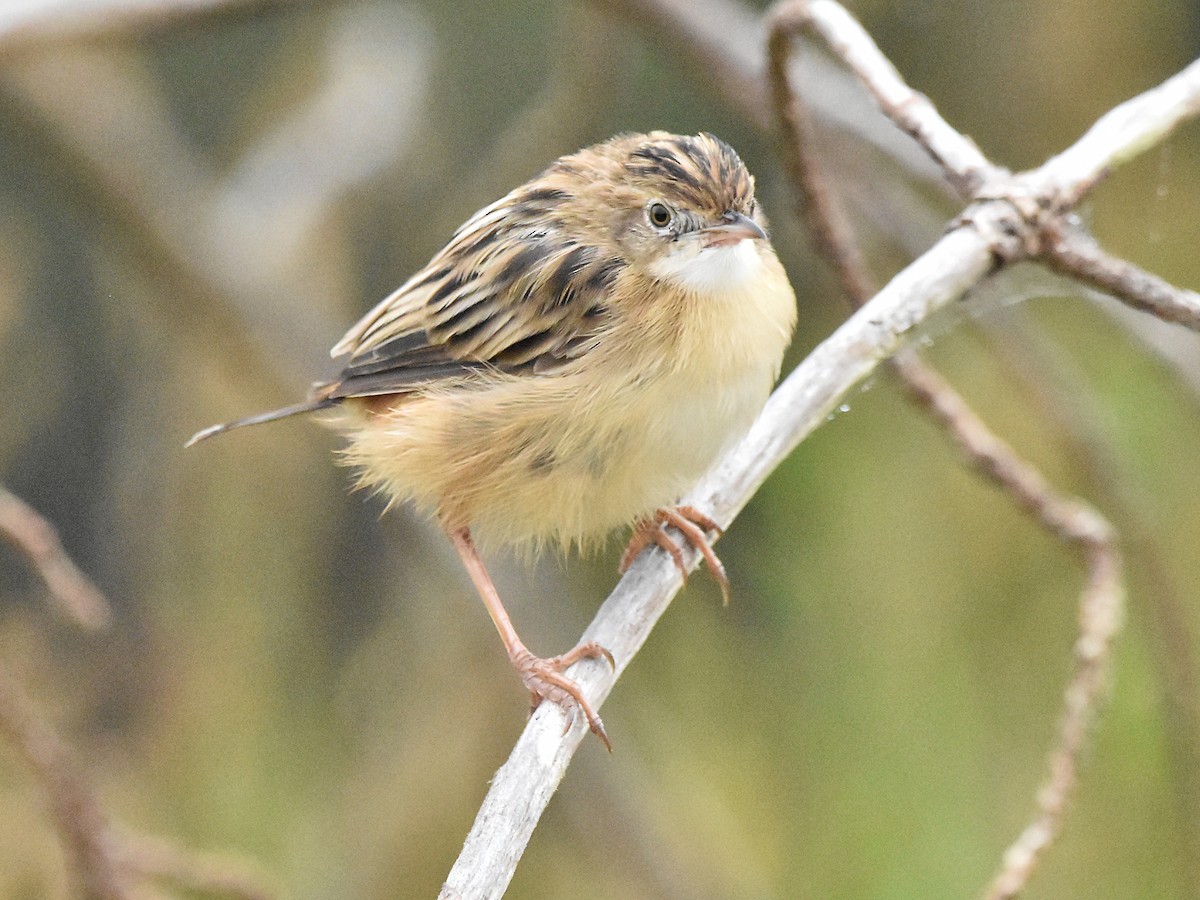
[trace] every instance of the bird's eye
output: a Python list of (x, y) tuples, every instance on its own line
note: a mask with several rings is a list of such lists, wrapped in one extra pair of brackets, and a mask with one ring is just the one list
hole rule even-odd
[(671, 223), (673, 218), (671, 210), (664, 204), (659, 202), (655, 202), (648, 207), (647, 214), (650, 224), (657, 228), (665, 228)]

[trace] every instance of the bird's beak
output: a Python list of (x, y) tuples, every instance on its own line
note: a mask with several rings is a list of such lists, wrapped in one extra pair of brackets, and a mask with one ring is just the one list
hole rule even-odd
[(705, 247), (716, 247), (733, 245), (745, 239), (760, 240), (767, 240), (767, 235), (760, 225), (750, 218), (740, 213), (729, 211), (723, 215), (719, 224), (705, 227), (699, 230)]

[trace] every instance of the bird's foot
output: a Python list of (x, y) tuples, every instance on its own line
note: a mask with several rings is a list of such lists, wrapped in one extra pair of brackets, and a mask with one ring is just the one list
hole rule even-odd
[(728, 605), (730, 598), (730, 586), (725, 569), (712, 547), (707, 533), (721, 534), (722, 530), (717, 523), (704, 513), (691, 506), (659, 508), (653, 515), (636, 523), (633, 534), (620, 562), (619, 571), (623, 574), (646, 546), (653, 543), (669, 554), (686, 582), (688, 573), (680, 543), (666, 531), (668, 524), (679, 531), (685, 541), (699, 551), (708, 565), (710, 572), (720, 587), (724, 604)]
[(539, 658), (522, 645), (510, 657), (526, 688), (530, 691), (532, 708), (536, 708), (543, 699), (556, 703), (568, 713), (568, 730), (573, 723), (576, 708), (581, 710), (587, 719), (590, 729), (611, 753), (612, 746), (599, 716), (584, 696), (578, 684), (564, 674), (565, 670), (579, 660), (590, 658), (604, 659), (615, 669), (615, 660), (608, 650), (594, 640), (579, 644), (569, 652), (550, 658)]

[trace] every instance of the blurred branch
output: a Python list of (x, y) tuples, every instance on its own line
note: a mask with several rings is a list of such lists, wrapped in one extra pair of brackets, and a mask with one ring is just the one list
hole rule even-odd
[[(813, 125), (802, 100), (792, 89), (787, 76), (793, 32), (810, 24), (835, 46), (901, 128), (927, 148), (965, 199), (980, 188), (1001, 197), (995, 186), (1012, 176), (984, 160), (973, 143), (954, 132), (924, 97), (911, 91), (858, 25), (843, 10), (830, 4), (813, 4), (824, 13), (811, 19), (799, 3), (777, 7), (771, 41), (773, 95), (779, 118), (789, 135), (784, 147), (785, 162), (804, 196), (802, 211), (817, 242), (838, 273), (845, 291), (860, 305), (872, 291), (867, 270), (857, 252), (846, 221), (817, 173), (811, 148)], [(1081, 627), (1101, 627), (1097, 645), (1104, 649), (1117, 623), (1118, 596), (1103, 600), (1104, 591), (1120, 592), (1117, 552), (1107, 523), (1095, 510), (1051, 492), (1038, 473), (993, 435), (945, 381), (912, 351), (905, 348), (890, 362), (910, 395), (944, 425), (977, 468), (1004, 489), (1051, 532), (1082, 550), (1088, 578), (1081, 605)], [(1200, 318), (1200, 298), (1103, 251), (1072, 219), (1048, 218), (1041, 221), (1036, 253), (1049, 267), (1111, 293), (1135, 309), (1196, 329)], [(1040, 813), (1007, 855), (1003, 871), (992, 887), (989, 897), (1011, 897), (1023, 888), (1039, 853), (1055, 837), (1072, 783), (1087, 723), (1102, 697), (1106, 650), (1095, 660), (1080, 655), (1067, 697), (1059, 744), (1052, 755), (1050, 780), (1039, 795)], [(1055, 158), (1031, 180), (1049, 183), (1073, 170), (1061, 161), (1074, 159), (1080, 182), (1058, 202), (1075, 203), (1106, 174), (1114, 159), (1139, 144), (1143, 133), (1168, 133), (1188, 110), (1196, 112), (1195, 65), (1150, 93), (1168, 101), (1153, 104), (1144, 96), (1109, 113), (1073, 149)], [(1181, 626), (1164, 574), (1159, 570), (1156, 585), (1169, 590), (1150, 599), (1170, 657), (1163, 669), (1169, 698), (1195, 688), (1196, 676), (1183, 629), (1164, 636), (1161, 628)], [(1181, 724), (1171, 739), (1180, 770), (1196, 758), (1192, 703), (1173, 700)], [(1011, 195), (1028, 203), (1022, 188)], [(1129, 131), (1129, 123), (1140, 120), (1142, 128)], [(1101, 613), (1090, 614), (1087, 607), (1100, 607)], [(1180, 87), (1192, 83), (1191, 95)], [(1184, 802), (1186, 815), (1193, 800)]]
[(47, 799), (52, 820), (62, 842), (75, 895), (88, 900), (142, 900), (146, 896), (136, 885), (147, 877), (162, 878), (191, 889), (249, 900), (270, 900), (276, 893), (262, 887), (262, 878), (238, 861), (196, 854), (158, 839), (124, 834), (115, 829), (70, 748), (47, 723), (7, 669), (0, 667), (0, 734), (7, 738), (26, 760)]
[(24, 555), (32, 568), (43, 581), (51, 598), (61, 610), (82, 627), (94, 630), (108, 627), (112, 618), (112, 609), (104, 594), (75, 564), (63, 548), (55, 528), (29, 505), (0, 485), (0, 537)]
[[(1189, 621), (1188, 597), (1176, 583), (1151, 534), (1152, 515), (1140, 493), (1134, 490), (1135, 475), (1107, 438), (1104, 417), (1095, 404), (1093, 394), (1077, 389), (1081, 379), (1068, 369), (1067, 355), (1025, 317), (1009, 315), (983, 323), (987, 329), (1002, 332), (995, 344), (1014, 379), (1025, 386), (1030, 401), (1044, 406), (1043, 415), (1065, 425), (1059, 430), (1069, 442), (1065, 453), (1080, 461), (1092, 487), (1120, 524), (1131, 580), (1139, 576), (1144, 586), (1136, 595), (1149, 612), (1146, 621), (1155, 649), (1152, 654), (1162, 685), (1165, 709), (1163, 726), (1175, 784), (1186, 896), (1200, 896), (1200, 662), (1197, 658), (1195, 630)], [(1112, 307), (1146, 322), (1155, 321), (1112, 303)], [(1194, 342), (1196, 336), (1174, 327), (1171, 333)], [(1024, 350), (1019, 356), (1007, 351), (1016, 344)]]
[[(1049, 178), (1034, 170), (1007, 192), (996, 190), (1001, 178), (987, 178), (987, 189), (928, 251), (901, 272), (814, 351), (779, 386), (746, 436), (682, 502), (707, 510), (719, 524), (726, 527), (770, 472), (831, 414), (847, 393), (882, 361), (897, 352), (913, 329), (999, 268), (1043, 250), (1042, 230), (1048, 219), (1066, 227), (1071, 208), (1095, 183), (1095, 168), (1084, 163), (1076, 173), (1056, 164)], [(1056, 511), (1041, 511), (1082, 548), (1090, 575), (1081, 605), (1081, 637), (1076, 646), (1076, 670), (1068, 686), (1059, 744), (1051, 758), (1051, 777), (1039, 798), (1039, 815), (1010, 850), (990, 896), (1013, 896), (1053, 830), (1075, 775), (1074, 764), (1106, 673), (1107, 647), (1118, 625), (1121, 595), (1117, 558), (1106, 526), (1077, 505), (1069, 504)], [(473, 827), (441, 893), (441, 898), (492, 898), (503, 894), (536, 824), (587, 729), (582, 720), (570, 722), (556, 705), (540, 704), (507, 761), (496, 774)], [(664, 552), (650, 551), (639, 557), (601, 608), (583, 636), (609, 648), (617, 661), (614, 670), (591, 661), (578, 664), (571, 673), (595, 707), (600, 705), (680, 586), (680, 575)], [(1200, 95), (1200, 72), (1181, 81), (1177, 75), (1170, 92), (1150, 91), (1122, 106), (1129, 128), (1144, 127), (1142, 134), (1091, 132), (1080, 141), (1087, 153), (1075, 157), (1114, 165), (1128, 158), (1132, 148), (1145, 149), (1168, 135), (1167, 120), (1182, 121), (1178, 109), (1191, 109)], [(969, 167), (944, 154), (939, 160), (956, 171), (956, 182), (971, 183)], [(808, 7), (811, 14), (833, 10), (832, 2), (817, 2)], [(1045, 490), (1028, 489), (1029, 503), (1044, 503)], [(686, 559), (694, 566), (699, 555), (689, 550)], [(919, 120), (927, 106), (909, 110)], [(913, 128), (918, 137), (928, 129)]]
[(123, 867), (142, 878), (162, 881), (192, 891), (250, 900), (272, 900), (279, 892), (266, 886), (267, 879), (259, 870), (242, 859), (223, 854), (203, 853), (183, 847), (172, 841), (163, 838), (133, 833), (121, 833), (115, 848), (116, 858)]
[(202, 15), (230, 11), (246, 11), (265, 6), (282, 4), (288, 0), (25, 0), (20, 3), (10, 3), (0, 8), (0, 54), (16, 46), (171, 25), (181, 20)]
[(776, 119), (787, 122), (787, 98), (798, 98), (789, 78), (792, 61), (787, 49), (800, 34), (809, 30), (820, 36), (833, 53), (854, 73), (871, 94), (879, 107), (901, 131), (913, 138), (938, 165), (960, 194), (969, 196), (983, 184), (997, 177), (1003, 170), (990, 163), (969, 138), (959, 133), (943, 119), (928, 98), (911, 89), (854, 18), (837, 4), (776, 3), (768, 15), (770, 26), (769, 50), (772, 103)]
[(1051, 268), (1085, 282), (1118, 299), (1137, 310), (1147, 312), (1164, 321), (1183, 325), (1194, 331), (1200, 331), (1200, 294), (1175, 287), (1159, 277), (1143, 270), (1128, 261), (1116, 258), (1103, 251), (1091, 237), (1077, 230), (1072, 230), (1051, 237), (1047, 262)]
[(624, 63), (630, 54), (620, 26), (586, 6), (579, 8), (565, 7), (556, 22), (558, 32), (551, 42), (550, 70), (540, 91), (529, 99), (516, 116), (490, 141), (488, 166), (478, 166), (476, 172), (447, 178), (452, 182), (442, 190), (442, 206), (452, 217), (444, 229), (449, 233), (459, 225), (459, 208), (478, 203), (478, 197), (502, 196), (513, 184), (529, 179), (535, 170), (535, 161), (548, 147), (565, 154), (588, 142), (600, 120), (624, 86), (618, 73), (629, 67)]
[(764, 129), (769, 128), (770, 120), (762, 74), (763, 69), (761, 23), (756, 12), (739, 3), (728, 0), (594, 0), (593, 5), (625, 23), (632, 22), (641, 30), (684, 50), (683, 61), (757, 125)]
[(92, 900), (133, 900), (134, 896), (129, 880), (113, 858), (108, 820), (67, 747), (42, 718), (10, 674), (0, 667), (0, 730), (25, 758), (47, 798), (51, 815), (63, 845), (68, 864), (80, 896)]
[[(263, 366), (263, 354), (236, 309), (237, 299), (227, 296), (195, 234), (197, 213), (209, 205), (204, 186), (210, 177), (171, 125), (159, 98), (145, 96), (144, 86), (106, 55), (83, 48), (73, 53), (11, 62), (0, 70), (0, 94), (29, 125), (25, 130), (44, 141), (46, 157), (62, 159), (51, 174), (69, 180), (70, 195), (100, 211), (122, 234), (121, 246), (145, 259), (145, 269), (158, 278), (162, 286), (149, 295), (161, 305), (155, 311), (167, 332), (215, 332), (226, 357), (237, 360), (245, 378), (247, 362), (280, 381), (302, 383), (300, 371)], [(139, 135), (136, 148), (124, 136)]]

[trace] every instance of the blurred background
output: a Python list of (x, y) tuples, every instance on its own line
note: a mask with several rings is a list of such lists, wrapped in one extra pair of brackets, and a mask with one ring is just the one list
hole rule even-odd
[[(112, 627), (91, 634), (56, 614), (20, 556), (0, 551), (0, 661), (79, 756), (107, 811), (126, 827), (252, 861), (292, 898), (434, 897), (494, 773), (524, 724), (527, 702), (487, 616), (444, 537), (425, 520), (352, 490), (352, 473), (336, 465), (337, 436), (313, 421), (291, 420), (182, 449), (199, 427), (295, 401), (330, 370), (326, 351), (355, 319), (421, 265), (465, 218), (563, 153), (624, 130), (715, 131), (738, 149), (753, 172), (802, 307), (789, 368), (845, 318), (843, 302), (800, 228), (759, 99), (763, 5), (732, 0), (663, 6), (701, 13), (730, 65), (702, 56), (642, 3), (535, 0), (248, 2), (202, 4), (10, 4), (0, 31), (0, 481), (56, 525), (67, 550), (113, 602)], [(944, 898), (976, 895), (1031, 812), (1062, 701), (1083, 574), (1075, 559), (965, 468), (945, 437), (880, 373), (781, 467), (718, 546), (735, 588), (730, 608), (701, 573), (677, 599), (602, 710), (616, 752), (586, 740), (518, 869), (511, 898)], [(1129, 567), (1129, 606), (1111, 688), (1062, 837), (1034, 879), (1028, 898), (1179, 898), (1200, 896), (1200, 731), (1196, 635), (1200, 633), (1200, 345), (1193, 336), (1134, 315), (1028, 267), (991, 283), (925, 334), (926, 351), (992, 425), (1061, 487), (1094, 501), (1120, 528)], [(1184, 0), (1018, 0), (992, 4), (858, 1), (850, 5), (901, 72), (998, 163), (1024, 169), (1066, 146), (1110, 107), (1174, 74), (1200, 51), (1200, 8)], [(801, 82), (821, 115), (824, 153), (882, 279), (934, 240), (957, 208), (840, 72), (810, 55)], [(1101, 243), (1184, 287), (1200, 287), (1200, 129), (1192, 125), (1103, 184), (1086, 212)], [(596, 558), (492, 559), (492, 570), (526, 643), (546, 656), (571, 647), (614, 582), (623, 534)], [(72, 895), (40, 788), (14, 747), (0, 742), (0, 898)]]

